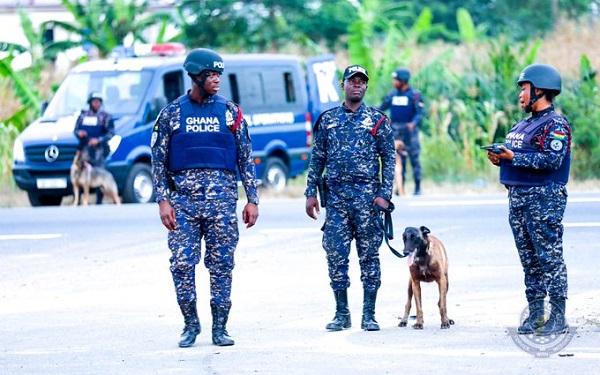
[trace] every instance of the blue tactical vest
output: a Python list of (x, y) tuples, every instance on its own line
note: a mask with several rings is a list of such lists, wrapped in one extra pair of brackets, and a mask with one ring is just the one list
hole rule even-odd
[(81, 116), (81, 124), (79, 128), (81, 130), (86, 130), (88, 138), (98, 138), (106, 134), (106, 125), (108, 114), (103, 111), (93, 112), (92, 110), (88, 110), (83, 112)]
[[(560, 167), (555, 170), (543, 170), (514, 166), (508, 161), (502, 160), (500, 167), (500, 182), (507, 186), (543, 186), (553, 181), (565, 185), (568, 181), (570, 166), (570, 148), (568, 148), (567, 153)], [(515, 134), (524, 135), (519, 148), (511, 144), (511, 149), (516, 152), (521, 152), (528, 153), (540, 151), (540, 146), (533, 143), (533, 139), (535, 135), (540, 133), (540, 130), (550, 119), (561, 116), (553, 111), (543, 116), (530, 122), (522, 120), (513, 127), (508, 134)], [(570, 134), (569, 136), (567, 148), (570, 146)], [(507, 136), (507, 144), (512, 137)]]
[(399, 90), (395, 90), (390, 106), (390, 113), (391, 121), (395, 123), (406, 123), (411, 122), (414, 117), (416, 113), (415, 104), (415, 96), (418, 94), (410, 87), (406, 92), (402, 92)]
[(173, 131), (169, 149), (168, 170), (174, 172), (196, 168), (222, 169), (235, 172), (237, 155), (235, 140), (233, 133), (226, 123), (226, 100), (217, 94), (213, 96), (214, 102), (204, 106), (191, 102), (187, 94), (179, 98), (180, 110), (180, 126)]

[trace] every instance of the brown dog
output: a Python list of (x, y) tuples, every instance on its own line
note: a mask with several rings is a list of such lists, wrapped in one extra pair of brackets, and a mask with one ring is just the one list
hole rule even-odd
[(408, 289), (408, 299), (405, 308), (405, 313), (398, 327), (406, 327), (410, 311), (413, 293), (417, 312), (416, 322), (413, 326), (414, 329), (423, 329), (423, 317), (421, 291), (420, 282), (437, 282), (439, 291), (439, 300), (438, 304), (441, 317), (441, 329), (448, 329), (455, 322), (447, 317), (446, 299), (449, 286), (448, 277), (448, 260), (446, 251), (444, 246), (440, 240), (434, 236), (429, 235), (430, 231), (427, 227), (423, 226), (419, 228), (407, 227), (403, 233), (404, 251), (404, 255), (408, 255), (408, 260), (410, 275)]
[(114, 201), (117, 205), (121, 204), (116, 183), (111, 173), (104, 168), (92, 166), (89, 162), (89, 155), (85, 149), (77, 154), (70, 169), (70, 176), (73, 187), (74, 197), (72, 205), (75, 206), (79, 204), (80, 196), (80, 190), (83, 189), (83, 198), (81, 204), (87, 206), (89, 202), (89, 193), (91, 188), (100, 188), (104, 194)]

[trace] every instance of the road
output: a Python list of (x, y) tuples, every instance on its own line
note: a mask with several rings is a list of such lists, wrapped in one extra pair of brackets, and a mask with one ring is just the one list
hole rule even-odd
[[(176, 346), (183, 325), (169, 273), (165, 230), (160, 223), (156, 204), (140, 205), (0, 209), (0, 374), (411, 374), (600, 374), (600, 318), (599, 313), (600, 193), (571, 193), (565, 218), (565, 254), (569, 275), (567, 318), (575, 335), (560, 352), (541, 359), (519, 348), (507, 332), (516, 326), (525, 304), (522, 272), (507, 220), (507, 203), (505, 195), (394, 197), (395, 248), (401, 247), (400, 238), (404, 227), (425, 225), (445, 243), (450, 258), (448, 313), (456, 324), (447, 330), (440, 330), (436, 286), (428, 283), (423, 289), (425, 328), (421, 331), (396, 326), (406, 300), (408, 271), (405, 260), (396, 258), (384, 245), (381, 249), (382, 281), (375, 314), (382, 328), (379, 332), (360, 331), (362, 296), (356, 253), (352, 253), (349, 301), (354, 327), (341, 332), (326, 332), (323, 327), (334, 315), (334, 300), (329, 284), (320, 233), (324, 212), (316, 223), (304, 214), (304, 199), (266, 199), (261, 202), (259, 222), (253, 229), (240, 228), (241, 240), (236, 255), (231, 313), (228, 328), (237, 345), (224, 348), (211, 345), (207, 274), (202, 264), (198, 267), (199, 309), (203, 330), (194, 347), (182, 349)], [(535, 349), (550, 351), (552, 343)]]

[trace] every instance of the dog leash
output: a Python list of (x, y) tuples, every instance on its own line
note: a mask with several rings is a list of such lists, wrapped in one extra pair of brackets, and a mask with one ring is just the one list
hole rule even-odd
[(394, 255), (400, 258), (407, 257), (401, 254), (390, 245), (389, 240), (392, 240), (394, 238), (393, 231), (393, 226), (391, 214), (395, 208), (391, 201), (387, 209), (377, 205), (374, 206), (374, 210), (376, 215), (377, 223), (378, 226), (383, 232), (386, 243), (389, 248)]

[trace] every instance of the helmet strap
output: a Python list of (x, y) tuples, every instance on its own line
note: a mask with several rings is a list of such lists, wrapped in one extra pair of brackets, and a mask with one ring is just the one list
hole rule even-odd
[(526, 105), (524, 109), (526, 113), (531, 113), (533, 109), (532, 108), (535, 103), (546, 94), (543, 91), (542, 94), (538, 95), (535, 92), (536, 88), (532, 85), (530, 85), (530, 100), (528, 104)]
[(199, 79), (198, 80), (197, 75), (192, 75), (194, 74), (188, 73), (188, 74), (193, 82), (197, 85), (200, 91), (201, 98), (204, 99), (208, 97), (209, 96), (203, 86), (208, 76), (208, 73), (207, 75), (205, 70), (200, 74), (201, 78)]

